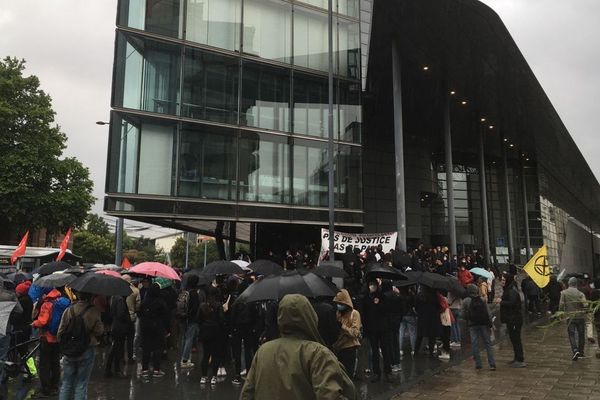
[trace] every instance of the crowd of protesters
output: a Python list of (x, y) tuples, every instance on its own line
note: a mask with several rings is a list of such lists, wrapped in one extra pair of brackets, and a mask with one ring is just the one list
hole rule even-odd
[[(304, 330), (300, 335), (305, 339), (322, 342), (344, 367), (333, 375), (347, 377), (352, 380), (393, 381), (403, 359), (421, 357), (449, 360), (464, 343), (470, 342), (476, 368), (483, 368), (479, 350), (486, 349), (488, 366), (493, 371), (497, 368), (492, 346), (495, 315), (499, 317), (514, 348), (513, 369), (526, 367), (520, 335), (524, 320), (523, 309), (533, 317), (541, 315), (548, 299), (548, 312), (565, 311), (581, 312), (568, 327), (575, 361), (584, 355), (585, 334), (590, 342), (594, 341), (593, 324), (600, 328), (600, 314), (582, 313), (586, 300), (600, 300), (600, 286), (589, 285), (589, 280), (572, 278), (568, 281), (569, 289), (554, 277), (543, 292), (527, 278), (517, 285), (514, 265), (502, 272), (493, 265), (486, 265), (479, 254), (451, 255), (446, 248), (421, 246), (407, 253), (397, 252), (384, 253), (381, 247), (371, 247), (364, 250), (348, 248), (341, 258), (347, 276), (343, 281), (343, 287), (334, 298), (309, 299), (316, 319), (303, 308), (302, 314), (308, 324), (316, 323), (317, 332)], [(107, 353), (103, 366), (105, 379), (126, 378), (129, 364), (141, 364), (140, 379), (160, 379), (166, 373), (162, 366), (166, 356), (176, 354), (180, 369), (200, 368), (200, 385), (216, 385), (226, 379), (235, 385), (242, 385), (253, 364), (259, 347), (280, 337), (294, 337), (299, 334), (284, 332), (278, 301), (244, 303), (235, 301), (260, 276), (248, 270), (245, 274), (219, 275), (211, 282), (202, 281), (198, 275), (190, 275), (182, 283), (162, 278), (122, 276), (132, 288), (130, 295), (107, 297), (74, 292), (65, 287), (41, 291), (28, 281), (21, 282), (12, 289), (5, 287), (0, 290), (0, 301), (15, 301), (17, 306), (11, 311), (7, 335), (0, 335), (0, 356), (4, 359), (10, 345), (28, 341), (32, 335), (40, 339), (38, 358), (39, 387), (34, 396), (40, 398), (58, 395), (60, 399), (87, 399), (87, 387), (95, 362), (96, 347), (104, 346)], [(368, 276), (366, 266), (377, 263), (407, 271), (422, 271), (454, 277), (465, 290), (462, 294)], [(270, 251), (266, 257), (279, 264), (286, 270), (315, 268), (321, 258), (313, 245), (303, 250), (289, 251), (281, 257)], [(486, 278), (470, 272), (476, 266), (489, 272)], [(332, 365), (329, 359), (314, 359), (315, 366)], [(76, 341), (78, 325), (86, 338), (83, 344)], [(25, 356), (30, 346), (21, 346), (19, 353)], [(289, 307), (304, 307), (297, 298)], [(289, 325), (298, 328), (298, 321), (291, 319)]]

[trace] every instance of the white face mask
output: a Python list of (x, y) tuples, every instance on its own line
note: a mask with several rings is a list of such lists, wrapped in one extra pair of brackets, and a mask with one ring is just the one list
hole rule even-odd
[(593, 283), (591, 283), (590, 286), (591, 289), (595, 289), (595, 284)]
[(373, 293), (377, 291), (377, 285), (369, 285), (369, 290), (372, 294)]

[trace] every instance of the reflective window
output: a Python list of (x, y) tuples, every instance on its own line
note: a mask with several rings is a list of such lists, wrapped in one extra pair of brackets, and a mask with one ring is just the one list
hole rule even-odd
[(335, 177), (336, 195), (336, 207), (358, 209), (362, 208), (362, 185), (361, 162), (361, 150), (358, 146), (338, 146), (338, 152), (336, 155), (335, 164), (336, 173)]
[(111, 128), (112, 130), (110, 142), (109, 179), (109, 192), (132, 193), (136, 192), (140, 133), (139, 124), (118, 116), (118, 114), (114, 113)]
[(293, 147), (293, 204), (297, 205), (326, 207), (328, 203), (327, 145), (326, 143), (295, 139)]
[(327, 137), (328, 133), (328, 82), (327, 78), (298, 73), (294, 73), (294, 104), (293, 133), (322, 137)]
[(243, 79), (241, 113), (241, 124), (251, 126), (289, 132), (290, 108), (290, 73), (288, 69), (276, 68), (255, 63), (245, 62), (243, 66)]
[(244, 53), (250, 54), (264, 58), (281, 62), (290, 63), (291, 57), (292, 12), (290, 4), (279, 0), (244, 0), (244, 22), (243, 45)]
[(142, 38), (135, 35), (125, 35), (119, 32), (117, 47), (117, 54), (114, 90), (115, 94), (114, 98), (115, 106), (167, 114), (177, 114), (178, 104), (180, 69), (180, 47), (150, 39)]
[(338, 21), (338, 39), (337, 66), (337, 70), (340, 75), (357, 79), (359, 78), (360, 56), (360, 32), (359, 23), (339, 18)]
[(345, 15), (347, 15), (352, 17), (359, 18), (360, 15), (359, 0), (338, 0), (338, 13)]
[(238, 59), (198, 50), (186, 48), (184, 68), (184, 76), (182, 102), (182, 115), (187, 117), (226, 123), (237, 124), (239, 65)]
[(174, 155), (176, 131), (176, 126), (171, 124), (148, 122), (143, 121), (140, 125), (141, 136), (140, 141), (138, 179), (138, 188), (137, 193), (145, 194), (171, 195), (174, 179)]
[(303, 67), (324, 71), (328, 71), (328, 25), (327, 14), (301, 7), (294, 7), (294, 64)]
[(260, 133), (243, 133), (239, 146), (239, 168), (240, 200), (263, 202), (289, 203), (290, 189), (289, 158), (289, 147), (287, 138)]
[(241, 23), (241, 0), (188, 0), (186, 11), (186, 39), (191, 41), (229, 50), (239, 50), (239, 43)]
[(181, 142), (179, 150), (179, 196), (197, 197), (209, 199), (234, 200), (236, 196), (235, 172), (236, 166), (236, 155), (237, 151), (235, 131), (230, 129), (205, 126), (189, 125), (185, 124), (181, 133)]
[(125, 26), (163, 35), (173, 37), (181, 38), (180, 9), (180, 0), (121, 0), (119, 3), (119, 25)]
[(361, 139), (361, 119), (360, 94), (360, 83), (344, 81), (340, 80), (338, 83), (339, 103), (338, 107), (339, 119), (339, 139), (351, 142), (360, 143)]

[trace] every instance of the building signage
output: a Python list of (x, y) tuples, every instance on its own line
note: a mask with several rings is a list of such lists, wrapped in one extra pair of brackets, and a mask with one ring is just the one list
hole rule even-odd
[[(334, 249), (335, 253), (345, 253), (347, 247), (358, 248), (361, 252), (372, 246), (382, 245), (383, 250), (386, 254), (396, 247), (397, 236), (397, 232), (369, 234), (361, 234), (347, 233), (335, 231), (334, 234)], [(321, 233), (321, 254), (327, 252), (329, 245), (329, 230), (321, 228)]]

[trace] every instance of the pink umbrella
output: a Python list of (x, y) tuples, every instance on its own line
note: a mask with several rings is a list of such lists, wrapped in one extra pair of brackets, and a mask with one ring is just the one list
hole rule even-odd
[(111, 270), (97, 270), (99, 271), (95, 271), (95, 273), (100, 274), (112, 276), (117, 278), (121, 278), (121, 274), (119, 272)]
[(167, 279), (176, 280), (182, 280), (174, 269), (168, 266), (158, 262), (144, 262), (134, 266), (129, 269), (129, 273), (133, 273), (137, 274), (150, 276), (155, 277), (162, 277)]

